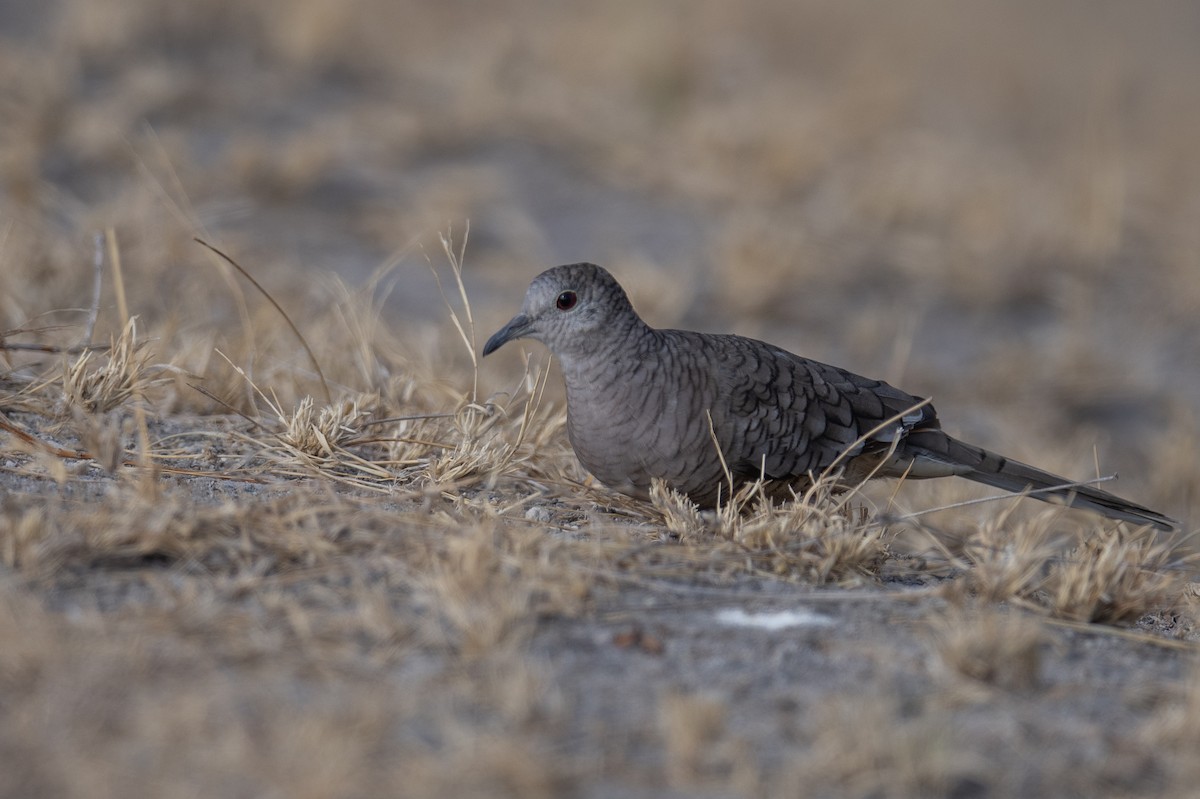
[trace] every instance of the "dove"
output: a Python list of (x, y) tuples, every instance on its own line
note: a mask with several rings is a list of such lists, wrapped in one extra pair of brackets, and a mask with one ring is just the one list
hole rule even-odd
[(484, 344), (485, 357), (513, 339), (529, 338), (543, 343), (559, 361), (566, 385), (569, 440), (581, 464), (609, 489), (647, 500), (655, 478), (709, 509), (747, 483), (762, 479), (769, 496), (786, 499), (832, 468), (840, 471), (839, 483), (850, 487), (870, 478), (924, 479), (956, 476), (1045, 501), (1057, 500), (1117, 520), (1169, 530), (1178, 524), (1156, 511), (955, 438), (944, 432), (933, 404), (886, 383), (791, 353), (769, 343), (741, 336), (654, 328), (642, 320), (614, 276), (598, 265), (581, 263), (553, 267), (539, 274), (529, 286), (520, 312)]

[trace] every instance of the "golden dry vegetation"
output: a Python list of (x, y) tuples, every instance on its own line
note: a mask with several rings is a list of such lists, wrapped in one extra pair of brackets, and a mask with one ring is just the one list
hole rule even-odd
[[(1200, 134), (1200, 14), (1186, 4), (1042, 3), (504, 2), (64, 0), (0, 7), (0, 796), (54, 796), (1193, 796), (1200, 745), (1194, 532), (1200, 503), (1200, 162), (1193, 157)], [(1120, 472), (1115, 491), (1183, 521), (1171, 537), (949, 481), (834, 493), (826, 480), (789, 505), (766, 504), (750, 489), (718, 513), (702, 513), (666, 490), (638, 504), (589, 481), (567, 446), (560, 379), (540, 346), (513, 347), (481, 364), (478, 345), (515, 310), (528, 279), (551, 263), (588, 259), (610, 266), (650, 322), (751, 334), (933, 397), (952, 433), (1081, 480)]]

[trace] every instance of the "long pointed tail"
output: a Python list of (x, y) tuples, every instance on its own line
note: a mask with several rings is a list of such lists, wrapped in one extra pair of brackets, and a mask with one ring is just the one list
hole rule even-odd
[(914, 474), (919, 477), (921, 460), (928, 459), (938, 466), (951, 467), (953, 473), (971, 480), (1015, 493), (1028, 492), (1031, 497), (1048, 502), (1059, 500), (1073, 507), (1092, 510), (1110, 518), (1140, 525), (1150, 525), (1163, 530), (1177, 529), (1180, 524), (1162, 514), (1091, 486), (1074, 484), (1071, 480), (950, 437), (940, 430), (913, 431), (905, 442), (908, 453), (914, 457)]

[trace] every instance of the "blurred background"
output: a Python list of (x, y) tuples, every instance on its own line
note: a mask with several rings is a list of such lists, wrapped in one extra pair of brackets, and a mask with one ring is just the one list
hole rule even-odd
[[(903, 4), (817, 0), (403, 2), (388, 0), (0, 0), (0, 329), (19, 327), (37, 313), (86, 307), (90, 298), (92, 234), (112, 225), (119, 235), (134, 313), (177, 332), (221, 328), (235, 313), (192, 237), (202, 236), (228, 251), (291, 309), (322, 303), (335, 276), (355, 287), (389, 268), (384, 319), (401, 339), (449, 323), (428, 264), (444, 265), (438, 234), (461, 240), (469, 222), (465, 277), (482, 340), (514, 312), (531, 277), (553, 263), (588, 260), (609, 266), (653, 324), (739, 332), (933, 396), (951, 432), (1074, 476), (1120, 471), (1120, 492), (1180, 516), (1196, 505), (1200, 476), (1196, 453), (1200, 398), (1200, 5), (1184, 2), (914, 0)], [(519, 347), (486, 363), (485, 381), (512, 383)]]

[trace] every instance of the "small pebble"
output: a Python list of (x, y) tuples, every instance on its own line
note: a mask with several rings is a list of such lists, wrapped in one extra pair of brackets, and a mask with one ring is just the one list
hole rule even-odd
[(547, 523), (551, 521), (552, 515), (550, 509), (544, 506), (530, 506), (525, 513), (525, 518), (530, 521), (541, 523)]

